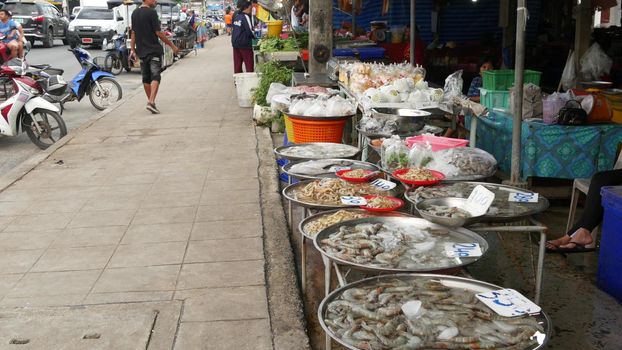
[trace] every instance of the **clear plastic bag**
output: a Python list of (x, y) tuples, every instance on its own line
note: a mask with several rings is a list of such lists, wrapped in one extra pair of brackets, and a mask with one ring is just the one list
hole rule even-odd
[(497, 166), (497, 161), (492, 155), (485, 151), (477, 148), (469, 147), (458, 147), (449, 149), (441, 150), (433, 153), (433, 160), (429, 163), (428, 168), (439, 171), (444, 174), (447, 178), (468, 180), (473, 178), (488, 177), (493, 175)]
[(577, 82), (576, 63), (576, 52), (573, 51), (571, 55), (568, 58), (562, 74), (561, 80), (561, 84), (564, 90), (568, 90), (575, 87)]
[(409, 167), (419, 167), (426, 168), (431, 161), (433, 160), (434, 156), (431, 146), (428, 144), (414, 143), (409, 152)]
[(560, 109), (570, 100), (574, 99), (574, 96), (571, 92), (561, 93), (554, 92), (553, 94), (543, 97), (543, 119), (544, 123), (549, 124), (556, 124), (556, 117)]
[(394, 170), (408, 167), (409, 162), (408, 157), (409, 150), (405, 142), (398, 137), (400, 136), (391, 136), (393, 137), (384, 140), (381, 147), (381, 164), (384, 169), (390, 171)]
[(450, 101), (454, 96), (458, 96), (462, 95), (463, 82), (462, 75), (463, 70), (459, 70), (449, 75), (445, 80), (445, 83), (443, 91), (444, 92), (443, 101)]
[(581, 73), (586, 79), (599, 80), (602, 75), (610, 72), (613, 62), (611, 58), (604, 52), (598, 43), (594, 43), (585, 53), (580, 59)]

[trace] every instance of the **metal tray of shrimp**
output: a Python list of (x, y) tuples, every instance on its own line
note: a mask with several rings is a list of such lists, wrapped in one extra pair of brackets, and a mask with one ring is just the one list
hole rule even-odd
[[(319, 160), (310, 160), (294, 163), (288, 163), (282, 167), (282, 171), (288, 175), (295, 178), (305, 180), (327, 178), (336, 178), (335, 172), (340, 169), (349, 168), (353, 170), (358, 169), (376, 171), (380, 172), (380, 169), (374, 164), (357, 160), (345, 159), (323, 159)], [(311, 166), (308, 173), (304, 173), (291, 168), (293, 167), (299, 167), (306, 164), (312, 165), (316, 161), (318, 165), (316, 170)]]
[[(477, 222), (505, 222), (519, 220), (544, 211), (549, 207), (549, 203), (548, 199), (540, 195), (538, 197), (538, 202), (509, 202), (510, 193), (515, 192), (524, 193), (530, 196), (535, 193), (525, 189), (499, 184), (480, 182), (461, 182), (459, 183), (443, 183), (435, 186), (418, 189), (414, 188), (408, 189), (405, 194), (405, 199), (416, 205), (421, 199), (450, 197), (467, 198), (475, 186), (482, 185), (488, 189), (495, 193), (495, 198), (488, 212)], [(423, 196), (416, 192), (424, 192)]]
[[(494, 172), (490, 174), (477, 175), (461, 176), (449, 177), (449, 176), (442, 180), (442, 183), (452, 183), (468, 181), (482, 180), (493, 176)], [(393, 171), (386, 169), (382, 167), (381, 160), (376, 164), (380, 170), (387, 174), (390, 179), (397, 181), (392, 175)]]
[(318, 142), (316, 143), (307, 143), (293, 144), (281, 146), (274, 149), (274, 153), (279, 157), (293, 161), (325, 159), (337, 158), (350, 159), (354, 159), (358, 157), (361, 151), (356, 147), (350, 145), (335, 143)]
[[(324, 210), (344, 208), (357, 207), (353, 205), (347, 205), (342, 203), (336, 204), (325, 204), (319, 203), (307, 202), (300, 200), (296, 197), (295, 192), (313, 181), (318, 181), (316, 180), (306, 180), (290, 185), (286, 187), (282, 191), (282, 195), (288, 200), (300, 206), (312, 209)], [(403, 194), (405, 189), (399, 184), (395, 188), (389, 191), (384, 191), (383, 194), (390, 196), (397, 196)]]
[[(319, 232), (314, 238), (314, 245), (321, 254), (340, 265), (346, 265), (357, 270), (372, 272), (391, 272), (395, 273), (404, 272), (449, 272), (461, 267), (474, 263), (487, 253), (489, 246), (486, 240), (476, 233), (464, 228), (450, 228), (430, 222), (424, 219), (413, 217), (368, 217), (332, 225)], [(445, 243), (463, 243), (467, 244), (478, 243), (483, 255), (477, 257), (448, 257), (445, 253)], [(355, 229), (359, 224), (381, 224), (382, 228), (372, 233), (367, 232), (368, 228)], [(339, 236), (342, 226), (348, 227), (348, 233)], [(361, 234), (367, 235), (366, 239), (361, 239)], [(356, 238), (345, 238), (346, 235)]]
[[(321, 327), (331, 338), (348, 349), (357, 350), (382, 348), (387, 349), (401, 346), (405, 349), (432, 348), (463, 349), (488, 348), (497, 348), (523, 350), (537, 350), (544, 349), (552, 334), (552, 323), (548, 315), (544, 312), (527, 317), (509, 319), (498, 316), (485, 306), (474, 302), (473, 294), (503, 289), (496, 285), (472, 279), (446, 275), (401, 273), (377, 276), (364, 279), (348, 284), (333, 291), (323, 299), (318, 308), (318, 317)], [(401, 301), (421, 299), (415, 292), (408, 291), (411, 286), (413, 291), (425, 288), (432, 305), (437, 301), (432, 299), (438, 297), (440, 304), (444, 299), (439, 299), (450, 293), (454, 299), (458, 296), (469, 301), (461, 301), (468, 306), (458, 309), (451, 320), (447, 317), (439, 317), (433, 320), (425, 315), (430, 310), (424, 310), (418, 318), (408, 321), (399, 310), (394, 317), (384, 315), (392, 309), (374, 303), (382, 304), (383, 300), (380, 296), (390, 288), (397, 290), (391, 298), (400, 298), (400, 294), (413, 293), (412, 297), (404, 296)], [(438, 342), (438, 337), (447, 327), (455, 327), (459, 331), (459, 335)], [(480, 314), (474, 317), (461, 319), (459, 314), (468, 315), (474, 313), (471, 305), (476, 305)], [(508, 343), (504, 345), (491, 343), (486, 347), (482, 338), (496, 340)], [(440, 323), (436, 327), (426, 328), (427, 322)], [(425, 346), (424, 339), (429, 343), (436, 342), (436, 346)], [(496, 321), (485, 320), (483, 316), (488, 316)], [(503, 332), (495, 330), (501, 326), (505, 327)], [(383, 328), (374, 330), (374, 324)], [(346, 313), (346, 317), (341, 318), (341, 313)], [(364, 328), (360, 325), (366, 320)], [(420, 334), (414, 337), (412, 332)], [(511, 335), (520, 332), (516, 337)], [(468, 333), (475, 333), (468, 336), (464, 335)], [(487, 334), (494, 333), (494, 337)], [(510, 344), (513, 340), (516, 344)]]
[[(325, 217), (329, 216), (338, 212), (339, 211), (345, 211), (351, 213), (360, 214), (361, 217), (369, 217), (373, 216), (378, 217), (415, 217), (408, 213), (400, 212), (396, 211), (388, 212), (370, 212), (362, 209), (352, 208), (347, 208), (345, 209), (335, 209), (326, 211), (322, 211), (308, 217), (304, 219), (300, 222), (298, 227), (299, 231), (306, 237), (312, 240), (314, 239), (316, 234), (309, 232), (306, 228), (307, 225), (312, 223)], [(354, 220), (352, 219), (348, 219), (340, 222), (343, 223), (347, 221)]]

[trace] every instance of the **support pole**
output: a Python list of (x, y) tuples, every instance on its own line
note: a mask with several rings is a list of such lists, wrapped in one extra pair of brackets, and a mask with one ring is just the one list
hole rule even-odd
[[(332, 55), (332, 35), (333, 27), (332, 23), (333, 13), (333, 0), (313, 0), (309, 2), (310, 7), (309, 20), (309, 49), (310, 53), (309, 62), (309, 72), (312, 74), (321, 74), (326, 73), (326, 62)], [(320, 55), (322, 59), (318, 61)]]
[(357, 0), (352, 0), (352, 10), (351, 15), (352, 21), (351, 19), (352, 27), (352, 33), (354, 38), (356, 38), (356, 6)]
[(576, 67), (578, 73), (580, 71), (579, 60), (587, 50), (589, 48), (593, 24), (592, 11), (592, 0), (582, 0), (580, 4), (577, 4), (575, 31), (575, 38), (574, 49), (576, 56)]
[[(415, 45), (416, 41), (415, 39), (416, 33), (415, 4), (415, 0), (411, 0), (410, 3), (410, 54), (410, 64), (414, 66), (416, 61), (415, 58)], [(418, 62), (421, 64), (424, 62)]]
[(513, 119), (512, 147), (511, 170), (511, 183), (515, 184), (519, 183), (520, 178), (521, 142), (522, 114), (524, 71), (525, 41), (525, 29), (527, 17), (527, 9), (525, 6), (525, 0), (518, 0), (517, 5), (516, 38), (515, 69), (515, 82), (513, 92), (513, 99), (514, 103), (512, 111)]

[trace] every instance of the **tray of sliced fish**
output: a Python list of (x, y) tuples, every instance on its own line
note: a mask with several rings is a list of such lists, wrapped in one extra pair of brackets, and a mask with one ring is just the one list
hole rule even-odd
[(282, 171), (295, 178), (302, 179), (336, 178), (335, 173), (339, 170), (345, 169), (358, 170), (356, 169), (368, 170), (381, 173), (380, 169), (374, 164), (357, 160), (343, 159), (320, 159), (318, 160), (310, 160), (287, 164), (282, 167)]
[(318, 233), (331, 225), (357, 219), (374, 216), (381, 217), (415, 217), (412, 215), (407, 213), (395, 211), (391, 212), (371, 212), (366, 210), (354, 208), (345, 208), (343, 209), (336, 209), (319, 212), (304, 219), (299, 224), (299, 231), (306, 237), (313, 240)]
[(341, 196), (350, 196), (381, 195), (394, 196), (403, 193), (403, 188), (399, 185), (391, 191), (384, 191), (368, 183), (353, 183), (337, 178), (322, 178), (324, 179), (306, 180), (290, 185), (283, 189), (282, 194), (288, 200), (301, 206), (311, 209), (317, 209), (324, 210), (352, 207), (354, 206), (341, 203)]
[(500, 316), (476, 298), (476, 294), (500, 290), (499, 286), (476, 280), (452, 276), (428, 274), (390, 274), (359, 280), (335, 290), (322, 301), (318, 310), (318, 317), (321, 326), (330, 337), (348, 349), (354, 350), (375, 349), (485, 349), (530, 350), (543, 349), (551, 336), (552, 325), (547, 313), (508, 318)]
[(460, 183), (440, 184), (435, 186), (427, 187), (409, 188), (405, 194), (405, 198), (411, 203), (416, 204), (424, 199), (435, 198), (445, 198), (450, 197), (467, 198), (477, 185), (482, 185), (495, 194), (495, 198), (488, 211), (484, 216), (477, 220), (481, 222), (506, 222), (523, 218), (545, 211), (549, 206), (549, 202), (544, 196), (538, 195), (538, 201), (533, 203), (529, 202), (515, 202), (509, 201), (510, 193), (520, 193), (532, 196), (534, 192), (525, 189), (499, 184), (479, 182), (458, 182)]
[(294, 161), (337, 158), (354, 159), (362, 152), (356, 147), (350, 145), (335, 143), (319, 143), (307, 143), (293, 144), (281, 146), (274, 149), (274, 152), (278, 157)]
[[(452, 270), (475, 262), (488, 251), (488, 243), (478, 234), (463, 228), (450, 228), (432, 223), (424, 219), (412, 217), (367, 217), (336, 224), (329, 226), (317, 234), (314, 239), (314, 245), (323, 255), (341, 265), (347, 265), (358, 270), (377, 272), (436, 272)], [(446, 253), (446, 243), (478, 243), (483, 255), (477, 257), (449, 257)]]

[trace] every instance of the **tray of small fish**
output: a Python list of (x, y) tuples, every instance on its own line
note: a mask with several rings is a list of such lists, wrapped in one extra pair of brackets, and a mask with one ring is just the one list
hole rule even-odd
[[(498, 315), (476, 298), (475, 294), (499, 290), (499, 286), (471, 279), (452, 276), (428, 274), (390, 274), (359, 280), (335, 290), (322, 301), (318, 310), (318, 317), (321, 326), (330, 337), (348, 349), (354, 350), (379, 349), (485, 349), (530, 350), (543, 349), (551, 336), (552, 325), (547, 313), (509, 318)], [(408, 318), (401, 307), (407, 303), (406, 309), (410, 309)]]
[(409, 188), (405, 194), (407, 200), (415, 205), (423, 199), (455, 197), (458, 198), (467, 198), (477, 185), (482, 185), (495, 194), (495, 198), (488, 211), (484, 216), (478, 219), (478, 221), (485, 222), (506, 222), (521, 219), (544, 211), (549, 207), (549, 202), (544, 196), (538, 195), (538, 202), (531, 203), (527, 202), (509, 202), (510, 193), (516, 192), (531, 195), (535, 193), (528, 190), (500, 184), (477, 182), (458, 182), (460, 183), (442, 184), (430, 187)]
[(307, 160), (311, 160), (336, 158), (353, 159), (359, 155), (361, 151), (356, 147), (350, 145), (335, 143), (309, 143), (293, 144), (281, 146), (274, 149), (274, 152), (278, 157), (294, 161)]
[(326, 211), (322, 211), (304, 219), (299, 224), (299, 231), (306, 237), (313, 240), (317, 234), (324, 229), (334, 224), (341, 223), (347, 221), (374, 216), (389, 217), (415, 217), (410, 214), (396, 211), (383, 213), (381, 212), (370, 212), (362, 209), (352, 208), (347, 208), (343, 209), (337, 209)]
[(368, 183), (352, 183), (341, 179), (325, 178), (324, 179), (308, 180), (303, 181), (290, 185), (283, 189), (282, 194), (288, 200), (299, 205), (307, 208), (324, 210), (351, 207), (356, 206), (343, 204), (341, 201), (341, 196), (362, 196), (376, 194), (381, 194), (394, 196), (404, 190), (399, 186), (389, 191), (382, 190)]
[[(475, 175), (463, 176), (453, 176), (445, 175), (445, 178), (440, 182), (445, 183), (457, 183), (465, 181), (482, 180), (491, 177), (494, 173), (490, 174)], [(400, 169), (387, 169), (382, 167), (382, 163), (380, 160), (376, 165), (379, 169), (385, 173), (391, 180), (400, 182), (398, 179), (394, 177), (392, 173), (396, 170)]]
[(358, 169), (374, 171), (380, 172), (380, 169), (374, 164), (366, 162), (346, 159), (321, 159), (319, 160), (311, 160), (294, 163), (289, 163), (282, 167), (282, 171), (293, 177), (300, 179), (311, 179), (332, 178), (336, 178), (335, 173), (339, 170), (346, 169), (350, 169), (354, 170)]
[(411, 217), (380, 217), (374, 216), (349, 221), (332, 225), (319, 232), (314, 239), (314, 245), (322, 254), (339, 264), (350, 266), (358, 270), (377, 272), (436, 272), (452, 270), (476, 262), (481, 257), (449, 257), (445, 252), (445, 243), (479, 243), (483, 256), (488, 249), (488, 243), (479, 235), (469, 230), (462, 228), (450, 228), (432, 223), (424, 219)]

